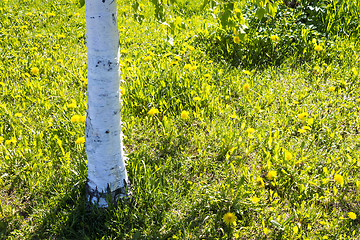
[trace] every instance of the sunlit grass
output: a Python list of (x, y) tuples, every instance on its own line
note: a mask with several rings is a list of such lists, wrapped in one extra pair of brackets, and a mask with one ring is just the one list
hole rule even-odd
[[(127, 153), (127, 167), (134, 197), (130, 202), (122, 202), (107, 209), (90, 208), (85, 200), (86, 158), (83, 142), (86, 107), (86, 57), (84, 8), (79, 9), (74, 1), (1, 1), (0, 6), (0, 199), (0, 238), (21, 239), (59, 238), (63, 239), (177, 239), (225, 239), (229, 238), (250, 239), (357, 239), (359, 224), (360, 159), (359, 116), (360, 105), (359, 88), (359, 47), (353, 39), (340, 39), (329, 50), (325, 46), (313, 45), (309, 62), (303, 62), (288, 56), (282, 65), (261, 70), (236, 68), (219, 56), (208, 54), (209, 43), (198, 44), (197, 33), (206, 34), (214, 20), (191, 4), (177, 13), (186, 24), (186, 29), (177, 28), (173, 37), (166, 27), (154, 21), (150, 7), (145, 9), (145, 21), (141, 24), (132, 19), (131, 4), (125, 0), (118, 3), (121, 50), (122, 86), (122, 115), (125, 149)], [(277, 40), (275, 33), (269, 33), (268, 39)], [(324, 55), (331, 56), (332, 62), (324, 61)]]

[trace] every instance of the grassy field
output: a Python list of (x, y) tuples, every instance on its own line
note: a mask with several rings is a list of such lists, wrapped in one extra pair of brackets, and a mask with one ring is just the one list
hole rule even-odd
[[(278, 53), (282, 36), (271, 32), (264, 33), (272, 52), (265, 65), (238, 64), (223, 54), (220, 41), (212, 35), (217, 23), (209, 11), (200, 9), (201, 2), (179, 1), (174, 11), (175, 26), (172, 35), (168, 27), (155, 21), (150, 3), (144, 0), (141, 5), (145, 18), (142, 24), (134, 20), (131, 2), (126, 0), (118, 1), (118, 17), (120, 30), (123, 104), (122, 111), (124, 142), (127, 155), (127, 169), (133, 192), (131, 202), (122, 202), (107, 209), (92, 207), (85, 201), (86, 155), (81, 140), (84, 134), (84, 124), (80, 116), (86, 115), (86, 33), (85, 8), (79, 8), (75, 1), (37, 0), (1, 0), (0, 5), (0, 239), (359, 239), (360, 211), (360, 134), (359, 115), (360, 111), (359, 78), (360, 65), (358, 37), (333, 37), (331, 42), (320, 36), (309, 41), (305, 60), (300, 56), (288, 55), (283, 59)], [(271, 61), (273, 55), (280, 61)]]

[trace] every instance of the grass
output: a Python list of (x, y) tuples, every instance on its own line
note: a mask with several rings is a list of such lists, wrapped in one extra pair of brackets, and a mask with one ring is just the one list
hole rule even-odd
[[(74, 142), (84, 134), (84, 123), (71, 121), (72, 116), (86, 114), (86, 70), (85, 21), (84, 8), (79, 9), (74, 1), (15, 1), (0, 2), (0, 190), (0, 238), (5, 239), (282, 239), (359, 239), (359, 218), (350, 219), (349, 212), (359, 216), (360, 166), (359, 109), (359, 44), (354, 38), (339, 38), (334, 45), (319, 52), (314, 51), (308, 62), (289, 57), (279, 66), (270, 66), (262, 70), (256, 68), (240, 69), (213, 53), (210, 43), (196, 44), (215, 21), (208, 13), (203, 13), (194, 5), (181, 2), (176, 10), (186, 28), (177, 27), (174, 35), (169, 35), (169, 29), (155, 22), (151, 8), (144, 8), (145, 21), (141, 24), (133, 20), (130, 1), (118, 1), (118, 14), (122, 53), (123, 101), (122, 113), (125, 149), (128, 155), (127, 168), (133, 191), (132, 200), (105, 209), (92, 208), (85, 202), (86, 158), (84, 147)], [(226, 224), (222, 217), (229, 211), (236, 216), (235, 224)], [(182, 111), (188, 111), (189, 117), (181, 116)], [(153, 107), (159, 113), (148, 114)], [(325, 57), (333, 60), (324, 62)]]

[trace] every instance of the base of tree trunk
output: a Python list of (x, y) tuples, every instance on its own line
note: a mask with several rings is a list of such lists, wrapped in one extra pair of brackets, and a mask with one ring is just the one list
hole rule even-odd
[(108, 207), (109, 203), (115, 204), (115, 206), (118, 201), (125, 200), (129, 200), (129, 199), (132, 194), (130, 190), (129, 183), (127, 183), (124, 179), (124, 187), (117, 189), (116, 190), (111, 192), (109, 187), (108, 187), (106, 192), (102, 191), (100, 193), (97, 188), (95, 189), (90, 188), (88, 184), (86, 184), (86, 191), (88, 199), (90, 203), (98, 205), (100, 207)]

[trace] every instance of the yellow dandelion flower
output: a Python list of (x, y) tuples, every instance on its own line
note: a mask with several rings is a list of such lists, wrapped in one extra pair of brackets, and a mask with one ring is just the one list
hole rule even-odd
[(312, 129), (308, 126), (304, 126), (303, 129), (306, 130), (310, 131)]
[(243, 70), (243, 73), (247, 75), (251, 75), (251, 72), (248, 70)]
[(77, 106), (76, 102), (71, 102), (73, 103), (68, 104), (67, 107), (73, 109), (77, 107)]
[(154, 115), (159, 113), (159, 110), (155, 108), (152, 108), (148, 111), (148, 115), (153, 116), (154, 116)]
[(79, 13), (75, 13), (74, 16), (74, 17), (78, 17), (80, 14)]
[(73, 115), (70, 120), (72, 123), (76, 123), (80, 122), (80, 117), (82, 116), (78, 115)]
[(293, 154), (287, 151), (285, 153), (285, 159), (287, 160), (291, 160), (293, 156), (291, 155)]
[(50, 17), (54, 17), (55, 15), (56, 14), (52, 12), (47, 14), (49, 18)]
[(237, 218), (235, 215), (235, 214), (229, 212), (225, 214), (224, 214), (223, 218), (223, 222), (228, 225), (232, 224), (236, 222)]
[(188, 119), (189, 119), (189, 112), (187, 111), (182, 111), (180, 115), (181, 119), (185, 119), (183, 120)]
[(236, 7), (233, 11), (235, 14), (240, 13), (241, 13), (241, 10), (237, 8)]
[(260, 177), (257, 177), (256, 182), (257, 186), (261, 187), (262, 188), (266, 187), (265, 186), (264, 180)]
[(255, 204), (259, 202), (260, 200), (261, 199), (256, 196), (252, 196), (254, 197), (250, 197), (250, 201)]
[(22, 118), (22, 113), (16, 113), (15, 116), (20, 118), (21, 116)]
[(323, 47), (320, 45), (315, 45), (314, 50), (318, 52), (319, 52), (323, 50)]
[(79, 120), (80, 122), (85, 123), (86, 121), (86, 115), (81, 115), (83, 116), (80, 116)]
[(234, 43), (239, 44), (240, 42), (240, 38), (238, 36), (234, 36), (233, 39)]
[(32, 75), (38, 75), (39, 73), (39, 68), (35, 67), (33, 67), (30, 71)]
[(334, 180), (339, 184), (342, 186), (344, 185), (344, 180), (343, 176), (342, 176), (339, 174), (335, 174), (334, 176)]
[(4, 140), (4, 139), (5, 138), (0, 136), (0, 144), (2, 144)]
[(184, 69), (190, 69), (191, 67), (191, 65), (189, 64), (185, 64), (184, 67)]
[(75, 144), (80, 145), (80, 144), (84, 144), (85, 142), (85, 138), (83, 137), (78, 138), (75, 142)]
[(307, 124), (310, 125), (312, 125), (314, 122), (314, 118), (311, 118), (307, 120)]
[(306, 130), (302, 128), (297, 130), (299, 131), (297, 132), (302, 133), (306, 133)]
[(269, 229), (265, 227), (264, 229), (263, 227), (264, 234), (267, 235), (269, 234), (270, 230)]
[(300, 114), (299, 113), (298, 118), (302, 120), (303, 119), (307, 117), (308, 115), (308, 113), (306, 112), (304, 112)]
[(124, 54), (128, 54), (128, 50), (126, 49), (122, 49), (120, 52), (120, 53), (126, 55)]
[(200, 101), (201, 99), (201, 98), (197, 96), (198, 97), (194, 97), (193, 100), (194, 101)]
[(275, 177), (276, 179), (277, 173), (276, 171), (269, 171), (267, 175), (266, 176), (267, 179), (269, 180), (273, 180)]
[(194, 47), (189, 45), (188, 48), (190, 51), (194, 51), (196, 49)]
[(349, 212), (348, 215), (349, 218), (353, 220), (354, 220), (358, 217), (357, 216), (354, 212)]
[(280, 40), (279, 36), (275, 35), (273, 35), (270, 37), (272, 41), (277, 42), (281, 41)]
[(211, 75), (209, 74), (204, 74), (204, 77), (209, 78), (211, 78)]
[(328, 88), (328, 91), (331, 92), (335, 91), (335, 87), (333, 86), (332, 86)]
[(125, 95), (125, 93), (126, 91), (124, 87), (120, 87), (120, 91), (121, 95)]
[(14, 144), (14, 146), (17, 142), (16, 138), (12, 137), (10, 140), (6, 140), (5, 143), (5, 145), (9, 145)]
[(243, 90), (244, 91), (248, 91), (250, 89), (250, 85), (247, 83), (245, 84), (244, 84), (242, 88)]
[(238, 117), (236, 113), (235, 112), (229, 116), (231, 117), (229, 118), (234, 119), (238, 119)]
[(255, 131), (255, 129), (253, 128), (249, 128), (245, 131), (249, 134), (253, 134)]

